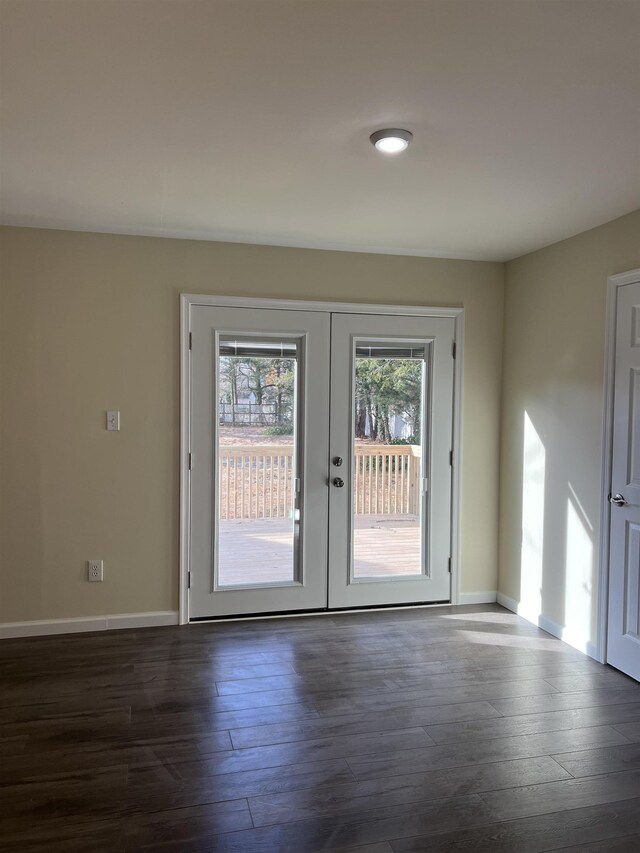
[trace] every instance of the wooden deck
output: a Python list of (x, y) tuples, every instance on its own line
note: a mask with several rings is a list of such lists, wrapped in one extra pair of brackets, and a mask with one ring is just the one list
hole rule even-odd
[[(292, 581), (293, 550), (291, 523), (288, 519), (255, 519), (253, 520), (221, 521), (219, 527), (220, 543), (219, 578), (222, 585)], [(355, 577), (378, 577), (390, 575), (420, 574), (420, 528), (415, 516), (388, 516), (360, 515), (355, 517), (354, 543)]]

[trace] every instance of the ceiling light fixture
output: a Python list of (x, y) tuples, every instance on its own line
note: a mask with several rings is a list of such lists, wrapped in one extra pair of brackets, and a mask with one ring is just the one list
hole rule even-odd
[(386, 128), (374, 132), (370, 137), (371, 142), (377, 150), (387, 154), (397, 154), (407, 149), (413, 138), (413, 134), (408, 130), (397, 128)]

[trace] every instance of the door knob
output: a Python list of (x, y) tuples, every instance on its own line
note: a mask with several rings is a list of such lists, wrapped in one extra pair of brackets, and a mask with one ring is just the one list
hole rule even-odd
[(337, 456), (333, 458), (333, 465), (337, 467), (338, 467), (342, 466), (343, 462), (343, 458), (339, 456)]
[(619, 493), (612, 497), (610, 494), (609, 499), (610, 503), (616, 506), (621, 507), (627, 505), (627, 500)]
[(344, 485), (344, 481), (341, 477), (337, 477), (333, 479), (333, 485), (338, 488), (342, 488)]

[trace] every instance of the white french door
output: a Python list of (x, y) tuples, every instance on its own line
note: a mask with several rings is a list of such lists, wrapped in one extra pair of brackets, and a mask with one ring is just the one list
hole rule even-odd
[(192, 305), (189, 310), (188, 411), (188, 613), (191, 620), (222, 616), (448, 601), (451, 595), (451, 467), (455, 320), (449, 317), (406, 316), (303, 310)]
[[(189, 609), (190, 618), (318, 609), (326, 606), (327, 517), (326, 470), (328, 439), (330, 315), (314, 312), (200, 306), (191, 310), (191, 373), (190, 570)], [(286, 422), (291, 431), (283, 435), (265, 435), (268, 408), (258, 400), (265, 391), (258, 383), (274, 386), (286, 372), (289, 401)]]
[[(331, 450), (329, 552), (329, 607), (335, 608), (450, 600), (451, 482), (450, 452), (452, 445), (454, 320), (445, 318), (336, 314), (332, 317), (330, 446)], [(405, 439), (389, 435), (389, 414), (394, 426), (399, 411), (401, 424), (410, 424), (411, 434)], [(361, 425), (363, 402), (364, 417), (385, 424), (373, 439)]]

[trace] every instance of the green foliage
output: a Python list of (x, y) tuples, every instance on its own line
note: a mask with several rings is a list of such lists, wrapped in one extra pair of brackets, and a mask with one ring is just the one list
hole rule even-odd
[[(356, 437), (395, 444), (419, 443), (412, 438), (401, 440), (392, 437), (392, 418), (397, 415), (403, 417), (409, 424), (414, 436), (420, 434), (423, 364), (422, 360), (414, 359), (369, 357), (357, 359), (355, 382), (355, 416)], [(220, 358), (220, 400), (230, 404), (234, 426), (246, 423), (246, 408), (237, 405), (239, 401), (251, 395), (260, 408), (253, 413), (251, 423), (266, 426), (269, 435), (290, 435), (292, 431), (296, 375), (295, 360), (281, 357), (271, 358), (226, 356)]]
[[(368, 437), (391, 444), (390, 420), (392, 415), (408, 416), (415, 434), (420, 433), (420, 410), (421, 406), (423, 361), (417, 359), (385, 358), (358, 358), (356, 365), (356, 436), (362, 438)], [(369, 432), (365, 431), (368, 420)]]
[(264, 430), (264, 434), (271, 436), (281, 436), (290, 435), (294, 433), (294, 428), (292, 424), (284, 424), (280, 425), (267, 426)]
[(395, 438), (388, 442), (392, 445), (399, 445), (403, 446), (414, 445), (419, 445), (420, 441), (414, 434), (405, 438)]

